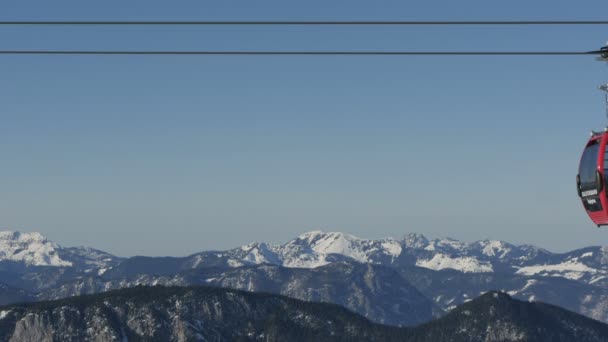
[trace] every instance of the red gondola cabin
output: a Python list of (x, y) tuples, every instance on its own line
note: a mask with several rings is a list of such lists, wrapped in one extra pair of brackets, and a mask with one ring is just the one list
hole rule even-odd
[(579, 168), (579, 172), (576, 178), (578, 194), (582, 201), (584, 207), (591, 220), (598, 226), (608, 225), (608, 199), (606, 190), (606, 171), (605, 167), (608, 167), (606, 146), (608, 142), (608, 132), (604, 132), (598, 133), (594, 132), (588, 142), (581, 158)]

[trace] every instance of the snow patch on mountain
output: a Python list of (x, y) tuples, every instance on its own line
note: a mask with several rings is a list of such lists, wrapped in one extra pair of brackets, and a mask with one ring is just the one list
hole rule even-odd
[(507, 292), (510, 296), (514, 296), (529, 289), (532, 286), (538, 283), (539, 282), (535, 279), (531, 279), (526, 282), (526, 283), (521, 289), (508, 291)]
[(41, 233), (24, 233), (9, 231), (0, 232), (0, 261), (4, 260), (22, 262), (30, 266), (48, 266), (65, 267), (72, 266), (71, 262), (62, 259), (58, 254), (59, 245), (49, 241)]
[(396, 257), (400, 255), (402, 251), (402, 247), (401, 246), (397, 241), (391, 240), (381, 243), (382, 248), (390, 255)]
[(245, 265), (244, 263), (239, 260), (231, 259), (230, 258), (227, 262), (227, 264), (231, 267), (241, 267)]
[(435, 254), (431, 259), (425, 260), (418, 260), (416, 263), (417, 266), (435, 270), (452, 269), (467, 273), (472, 273), (493, 272), (493, 268), (491, 264), (482, 262), (472, 257), (453, 257), (443, 254)]
[(324, 266), (330, 263), (324, 255), (312, 254), (300, 254), (302, 255), (297, 255), (287, 259), (283, 261), (282, 266), (290, 268), (315, 268), (319, 267)]
[(578, 257), (574, 259), (568, 260), (558, 264), (539, 265), (527, 266), (519, 268), (516, 273), (518, 274), (531, 276), (531, 275), (554, 276), (559, 276), (570, 279), (577, 280), (588, 274), (594, 274), (599, 271), (584, 264), (578, 261)]

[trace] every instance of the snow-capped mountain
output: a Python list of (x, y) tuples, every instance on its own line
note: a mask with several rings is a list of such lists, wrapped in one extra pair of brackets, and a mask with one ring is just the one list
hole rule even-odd
[[(442, 291), (436, 288), (436, 295), (431, 297), (445, 310), (491, 289), (503, 289), (523, 299), (532, 300), (539, 298), (547, 298), (547, 284), (555, 284), (559, 289), (554, 289), (554, 293), (566, 293), (561, 289), (574, 288), (580, 300), (567, 305), (572, 308), (579, 306), (579, 312), (592, 313), (595, 318), (608, 320), (608, 311), (590, 304), (594, 297), (603, 302), (608, 294), (600, 291), (608, 290), (608, 247), (589, 247), (562, 254), (556, 254), (535, 246), (527, 245), (517, 245), (495, 240), (482, 240), (469, 243), (447, 238), (439, 239), (429, 239), (419, 234), (408, 234), (399, 240), (391, 238), (375, 240), (362, 239), (345, 233), (313, 231), (302, 235), (282, 245), (271, 245), (264, 243), (253, 243), (228, 251), (216, 253), (204, 252), (194, 256), (199, 261), (195, 268), (221, 264), (230, 267), (269, 264), (292, 268), (316, 268), (333, 262), (350, 260), (359, 262), (399, 268), (408, 267), (420, 267), (435, 271), (455, 271), (473, 276), (479, 274), (474, 279), (486, 279), (484, 285), (475, 288), (479, 291), (473, 292), (455, 285), (459, 295), (444, 296)], [(547, 277), (568, 280), (598, 288), (597, 290), (577, 287), (572, 284), (548, 280), (536, 281)], [(504, 287), (492, 277), (481, 276), (487, 274), (504, 276)], [(559, 297), (550, 297), (551, 302), (559, 301)]]
[(386, 264), (404, 263), (399, 257), (409, 256), (414, 259), (417, 266), (438, 270), (445, 269), (453, 269), (464, 272), (494, 272), (493, 264), (500, 260), (509, 261), (518, 257), (518, 263), (522, 261), (521, 257), (528, 254), (514, 246), (498, 241), (481, 241), (470, 244), (450, 239), (437, 239), (429, 241), (424, 236), (417, 234), (409, 234), (400, 240), (390, 238), (375, 240), (362, 239), (346, 233), (313, 231), (302, 235), (282, 245), (250, 244), (234, 250), (228, 251), (228, 255), (232, 258), (231, 263), (236, 265), (268, 263), (277, 264), (287, 267), (295, 267), (312, 268), (322, 266), (341, 258), (347, 258), (363, 263)]
[[(36, 232), (28, 233), (9, 231), (2, 231), (0, 235), (0, 271), (8, 270), (14, 272), (23, 267), (28, 268), (46, 268), (49, 275), (52, 269), (57, 269), (59, 275), (68, 275), (82, 273), (99, 272), (114, 267), (123, 259), (102, 251), (87, 247), (63, 247), (49, 240), (41, 234)], [(58, 277), (51, 277), (55, 281), (59, 281)], [(34, 277), (44, 283), (40, 277)]]
[(271, 245), (264, 243), (253, 243), (218, 254), (223, 258), (227, 258), (227, 263), (235, 267), (256, 264), (273, 264), (286, 267), (313, 268), (325, 265), (334, 261), (347, 259), (365, 263), (388, 265), (413, 265), (434, 270), (450, 269), (466, 273), (504, 272), (526, 275), (546, 275), (586, 281), (590, 283), (599, 281), (608, 275), (608, 248), (600, 247), (592, 247), (564, 254), (555, 254), (538, 247), (527, 245), (517, 246), (502, 241), (484, 240), (468, 243), (447, 238), (429, 240), (421, 234), (408, 234), (399, 240), (391, 238), (375, 240), (362, 239), (346, 233), (313, 231), (302, 235), (282, 245)]
[(61, 258), (58, 254), (59, 245), (49, 241), (39, 233), (24, 233), (8, 231), (0, 232), (0, 261), (7, 261), (22, 262), (29, 266), (57, 266), (59, 267), (72, 266), (72, 263)]
[[(560, 277), (597, 285), (608, 285), (608, 247), (590, 247), (562, 254), (555, 254), (538, 247), (528, 245), (516, 246), (503, 241), (483, 240), (469, 243), (447, 238), (430, 240), (420, 234), (407, 234), (401, 239), (388, 238), (375, 240), (359, 238), (349, 234), (334, 232), (311, 231), (281, 245), (273, 245), (262, 242), (252, 243), (231, 250), (220, 252), (202, 252), (183, 258), (184, 263), (179, 269), (215, 266), (240, 267), (247, 265), (269, 264), (292, 268), (316, 268), (336, 261), (347, 260), (389, 266), (416, 266), (434, 270), (454, 270), (466, 273), (490, 273), (494, 272), (515, 274)], [(0, 261), (20, 262), (28, 266), (76, 267), (80, 271), (103, 273), (118, 265), (123, 259), (105, 252), (86, 247), (73, 247), (65, 248), (48, 240), (39, 233), (0, 232)]]
[(236, 266), (240, 266), (248, 264), (261, 264), (265, 263), (278, 265), (286, 267), (307, 268), (313, 268), (323, 266), (329, 263), (346, 258), (365, 263), (385, 264), (390, 263), (401, 254), (401, 243), (393, 239), (373, 240), (361, 239), (348, 234), (334, 232), (324, 233), (319, 230), (303, 234), (283, 245), (269, 245), (265, 243), (252, 243), (227, 252), (225, 256), (229, 256), (229, 263)]

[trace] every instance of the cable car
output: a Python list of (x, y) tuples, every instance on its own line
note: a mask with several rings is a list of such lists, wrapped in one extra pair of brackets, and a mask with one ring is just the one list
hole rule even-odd
[[(608, 137), (608, 127), (602, 132), (592, 132), (590, 137), (586, 145), (580, 160), (578, 173), (576, 177), (577, 189), (578, 194), (587, 213), (590, 218), (598, 227), (608, 225), (608, 186), (607, 182), (608, 170), (608, 155), (607, 151)], [(608, 62), (608, 45), (601, 48), (598, 60)], [(607, 117), (608, 115), (608, 84), (600, 86), (600, 89), (606, 92)]]
[(608, 224), (608, 199), (606, 190), (606, 171), (605, 167), (608, 167), (608, 156), (606, 148), (608, 141), (608, 131), (602, 132), (592, 132), (591, 136), (585, 147), (580, 161), (578, 174), (576, 178), (578, 194), (589, 217), (599, 227)]
[[(576, 178), (578, 196), (580, 197), (584, 208), (590, 218), (598, 227), (608, 225), (608, 198), (607, 194), (608, 158), (607, 148), (608, 140), (608, 127), (602, 132), (592, 132), (591, 136), (586, 145), (580, 160), (578, 174)], [(601, 54), (598, 60), (604, 61), (608, 61), (608, 45), (600, 49)], [(600, 86), (600, 90), (606, 91), (607, 117), (608, 115), (608, 84)]]

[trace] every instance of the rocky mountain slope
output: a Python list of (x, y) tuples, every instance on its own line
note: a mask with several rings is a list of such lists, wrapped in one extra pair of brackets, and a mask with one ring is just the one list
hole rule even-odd
[(193, 288), (135, 287), (92, 296), (79, 297), (53, 302), (45, 302), (0, 308), (0, 341), (135, 341), (139, 340), (156, 341), (241, 341), (331, 340), (354, 339), (365, 340), (378, 339), (383, 332), (367, 320), (338, 306), (326, 304), (312, 304), (278, 296), (207, 287)]
[(356, 314), (335, 305), (305, 302), (281, 296), (210, 287), (138, 287), (56, 301), (13, 305), (0, 308), (0, 341), (130, 341), (143, 340), (176, 341), (402, 341), (420, 342), (465, 341), (477, 342), (510, 341), (568, 341), (591, 342), (608, 341), (608, 325), (587, 318), (550, 305), (517, 301), (502, 293), (492, 292), (459, 307), (441, 319), (413, 328), (399, 328), (375, 324)]
[(288, 268), (272, 265), (255, 265), (229, 269), (215, 268), (207, 268), (185, 271), (172, 275), (163, 276), (137, 275), (120, 276), (113, 278), (93, 276), (74, 280), (40, 293), (38, 299), (57, 299), (75, 295), (95, 293), (140, 285), (164, 285), (169, 286), (208, 285), (252, 291), (280, 294), (301, 300), (339, 304), (376, 322), (400, 326), (414, 325), (428, 321), (443, 314), (442, 309), (412, 286), (395, 269), (378, 265), (365, 264), (349, 261), (333, 263), (313, 269), (304, 269)]

